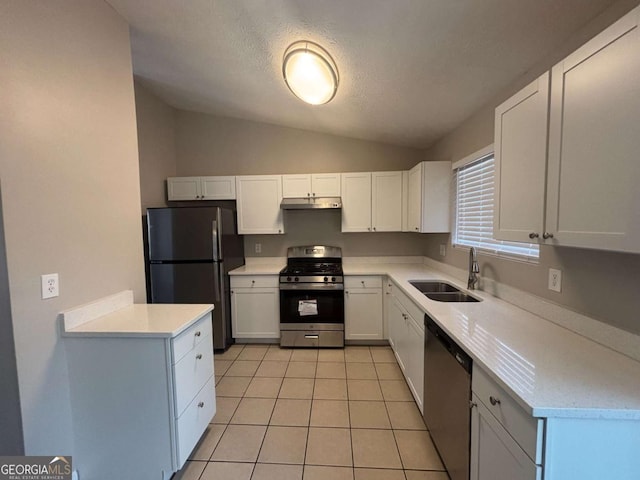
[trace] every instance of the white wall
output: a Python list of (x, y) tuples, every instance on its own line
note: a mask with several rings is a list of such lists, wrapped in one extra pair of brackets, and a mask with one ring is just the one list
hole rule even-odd
[[(145, 300), (140, 219), (140, 193), (133, 85), (128, 24), (103, 0), (76, 0), (54, 1), (23, 0), (2, 3), (0, 21), (0, 169), (8, 273), (26, 454), (32, 455), (73, 455), (73, 441), (68, 379), (64, 347), (58, 331), (57, 314), (63, 310), (128, 288), (133, 289), (137, 300)], [(54, 272), (60, 275), (60, 297), (48, 300), (40, 300), (40, 275)]]

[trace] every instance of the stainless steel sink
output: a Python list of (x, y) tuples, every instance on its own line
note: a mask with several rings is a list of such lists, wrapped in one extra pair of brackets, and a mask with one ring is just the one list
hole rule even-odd
[(409, 283), (430, 299), (433, 300), (443, 302), (479, 302), (480, 300), (463, 292), (456, 287), (445, 282), (433, 281), (409, 281)]

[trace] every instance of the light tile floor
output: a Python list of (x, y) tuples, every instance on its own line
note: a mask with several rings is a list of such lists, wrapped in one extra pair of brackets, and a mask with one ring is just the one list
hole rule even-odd
[(172, 480), (449, 480), (390, 347), (347, 347), (343, 349), (282, 349), (275, 345), (234, 345), (225, 352), (214, 356), (216, 377), (217, 413), (186, 465)]

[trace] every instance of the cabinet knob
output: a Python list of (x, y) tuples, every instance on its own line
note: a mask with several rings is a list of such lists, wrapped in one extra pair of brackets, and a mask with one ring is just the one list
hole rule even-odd
[(200, 353), (196, 355), (196, 359), (200, 360), (201, 358), (202, 360), (202, 354)]
[(371, 227), (368, 227), (368, 231), (371, 231)]
[(255, 283), (255, 280), (252, 280), (252, 285), (256, 284)]
[(535, 232), (531, 232), (529, 235), (529, 238), (532, 239), (539, 238), (539, 234)]
[(415, 227), (415, 231), (419, 231), (419, 227)]
[(345, 291), (345, 294), (348, 295), (349, 293), (349, 291)]
[(312, 193), (312, 196), (314, 197), (317, 195), (314, 193)]
[(500, 405), (501, 403), (500, 399), (499, 399), (495, 397), (491, 396), (490, 395), (489, 400), (492, 406)]
[(365, 284), (365, 281), (361, 281), (361, 283), (364, 287)]
[(312, 195), (309, 193), (307, 193), (307, 196), (309, 197)]
[(548, 232), (544, 232), (543, 234), (543, 238), (546, 239), (553, 238), (554, 236), (553, 234)]
[(282, 230), (280, 229), (278, 229), (278, 233), (282, 233)]
[(194, 335), (196, 336), (194, 337), (200, 337), (201, 335), (201, 331), (196, 331)]
[(230, 294), (234, 294), (234, 291), (232, 290), (231, 289)]
[(376, 231), (376, 227), (373, 227), (373, 231)]
[(199, 408), (203, 408), (204, 406), (204, 402), (199, 402), (198, 405)]

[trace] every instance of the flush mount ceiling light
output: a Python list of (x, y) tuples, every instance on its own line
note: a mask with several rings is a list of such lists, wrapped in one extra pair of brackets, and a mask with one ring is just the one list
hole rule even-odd
[(305, 102), (314, 105), (326, 104), (333, 99), (336, 93), (339, 81), (337, 66), (328, 52), (318, 44), (310, 41), (296, 41), (285, 50), (283, 61), (283, 74), (285, 82), (292, 93)]

